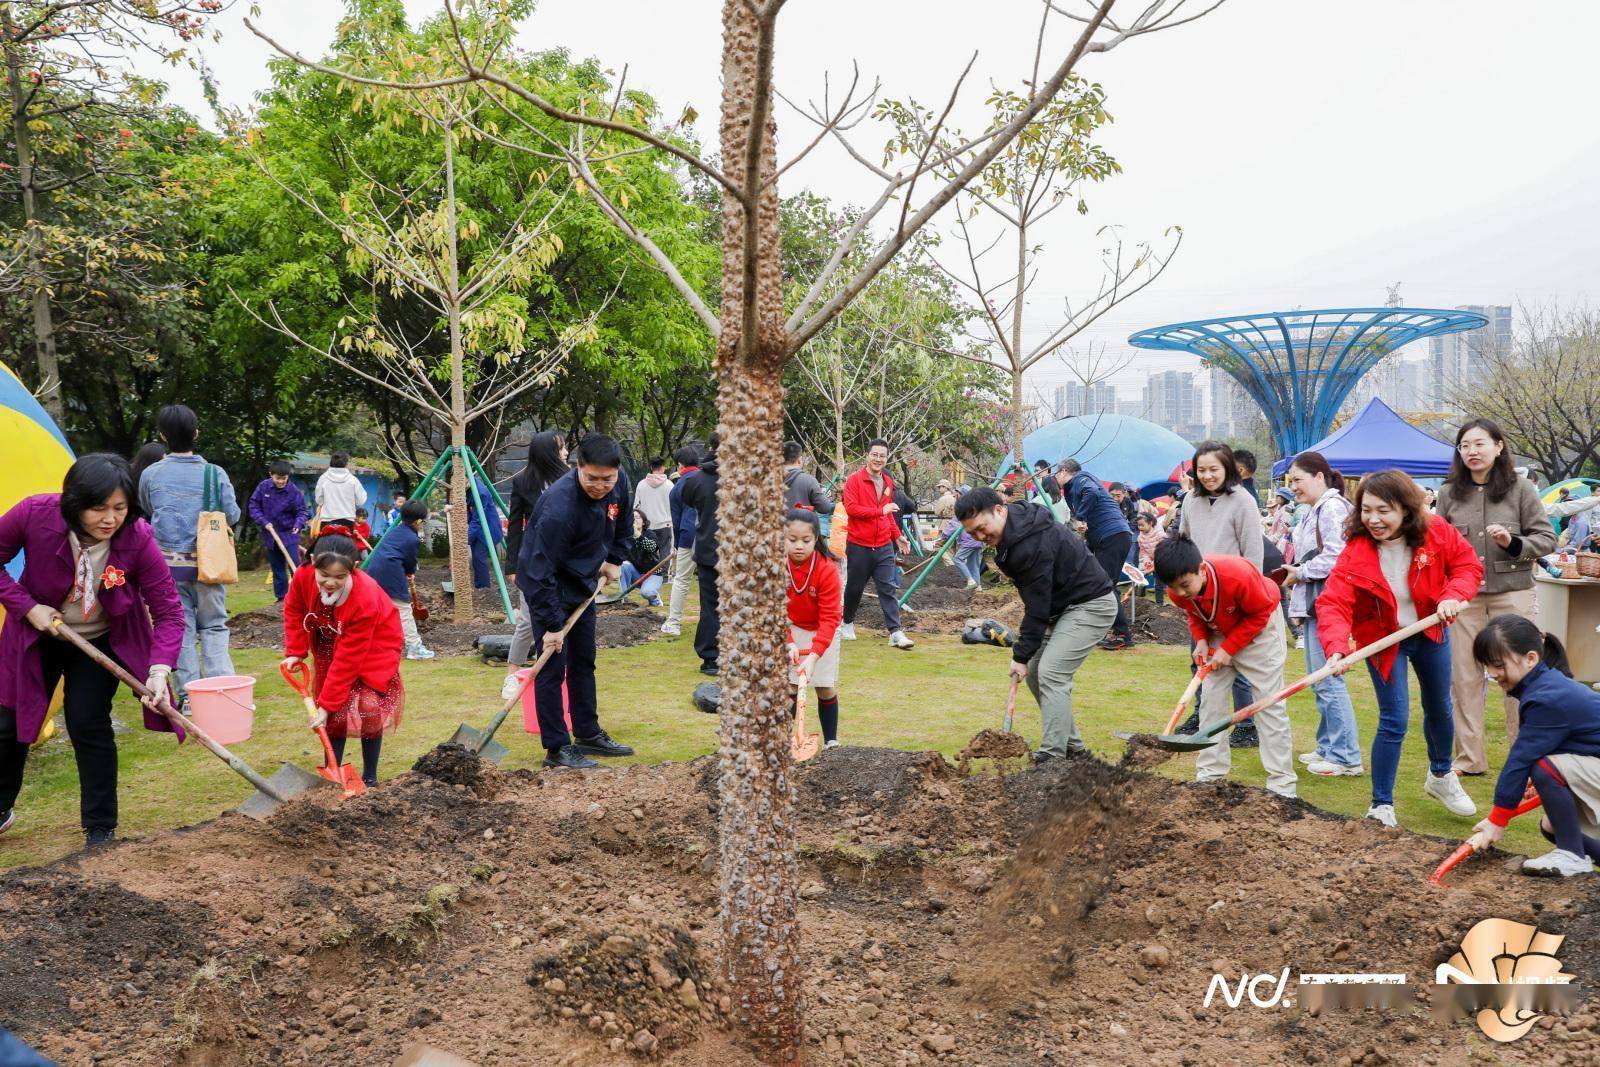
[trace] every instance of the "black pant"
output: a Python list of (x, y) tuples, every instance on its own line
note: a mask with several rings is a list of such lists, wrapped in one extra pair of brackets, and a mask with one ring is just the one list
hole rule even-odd
[[(34, 651), (42, 657), (44, 689), (53, 694), (59, 681), (65, 679), (64, 717), (79, 772), (81, 825), (86, 830), (94, 828), (114, 829), (118, 821), (117, 792), (117, 752), (110, 713), (118, 682), (112, 675), (67, 641), (40, 635)], [(19, 742), (15, 712), (0, 707), (0, 814), (12, 808), (20, 791), (29, 745)], [(91, 642), (103, 652), (111, 656), (109, 636), (102, 636)]]
[[(551, 656), (534, 680), (536, 707), (543, 747), (553, 751), (571, 742), (564, 717), (570, 712), (574, 733), (580, 738), (592, 738), (599, 733), (595, 676), (596, 656), (596, 607), (591, 603), (568, 632), (560, 651)], [(542, 653), (544, 632), (536, 627), (534, 647)], [(563, 605), (564, 614), (576, 606)], [(563, 684), (566, 690), (567, 700), (563, 702)]]
[(697, 564), (700, 613), (694, 640), (695, 650), (704, 665), (716, 665), (719, 659), (718, 644), (720, 628), (719, 599), (717, 588), (717, 568)]
[[(1122, 566), (1128, 556), (1133, 540), (1131, 533), (1119, 533), (1108, 538), (1089, 550), (1112, 583), (1114, 593), (1122, 573)], [(1117, 597), (1117, 613), (1111, 629), (1113, 635), (1131, 639), (1131, 629), (1121, 597)]]
[(843, 601), (843, 621), (848, 624), (854, 624), (869, 579), (874, 583), (886, 628), (891, 634), (902, 629), (899, 600), (899, 573), (895, 545), (891, 543), (874, 548), (847, 542), (846, 551), (846, 577)]

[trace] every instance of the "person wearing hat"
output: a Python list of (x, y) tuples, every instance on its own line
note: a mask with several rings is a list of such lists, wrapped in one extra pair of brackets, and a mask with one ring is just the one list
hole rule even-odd
[(941, 520), (953, 519), (956, 496), (951, 482), (947, 479), (940, 479), (936, 486), (937, 495), (933, 507), (934, 518)]

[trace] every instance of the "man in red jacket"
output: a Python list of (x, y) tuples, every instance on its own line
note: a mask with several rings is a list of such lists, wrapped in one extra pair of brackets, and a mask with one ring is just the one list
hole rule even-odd
[[(1154, 573), (1166, 586), (1173, 603), (1185, 610), (1193, 640), (1196, 666), (1212, 663), (1212, 675), (1202, 687), (1200, 718), (1201, 732), (1233, 716), (1231, 692), (1235, 677), (1244, 677), (1258, 694), (1271, 694), (1283, 689), (1287, 647), (1278, 586), (1246, 558), (1224, 555), (1203, 556), (1197, 545), (1185, 535), (1167, 539), (1154, 550)], [(1296, 797), (1292, 733), (1285, 702), (1280, 701), (1256, 713), (1262, 764), (1267, 773), (1267, 789), (1283, 797)], [(1225, 778), (1230, 767), (1230, 747), (1225, 741), (1197, 752), (1196, 779), (1201, 782)]]
[(899, 527), (899, 506), (894, 502), (896, 485), (885, 469), (890, 455), (887, 442), (881, 439), (870, 442), (865, 466), (847, 478), (841, 495), (848, 519), (842, 640), (855, 640), (854, 620), (869, 577), (874, 581), (892, 648), (909, 649), (915, 645), (902, 629), (898, 600), (899, 578), (896, 550), (909, 552), (909, 544)]

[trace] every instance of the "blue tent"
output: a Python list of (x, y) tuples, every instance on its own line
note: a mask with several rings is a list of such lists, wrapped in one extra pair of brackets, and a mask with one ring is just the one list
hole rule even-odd
[[(1170, 493), (1184, 464), (1193, 457), (1193, 446), (1170, 430), (1143, 419), (1112, 414), (1098, 414), (1066, 418), (1036, 430), (1023, 439), (1023, 449), (1028, 466), (1042, 459), (1053, 465), (1066, 458), (1075, 458), (1084, 469), (1105, 483), (1122, 482), (1149, 499)], [(1012, 467), (1009, 452), (1000, 470)]]
[[(1382, 400), (1375, 396), (1351, 421), (1305, 450), (1320, 452), (1334, 469), (1347, 476), (1362, 476), (1386, 469), (1398, 469), (1418, 478), (1440, 478), (1448, 473), (1453, 456), (1453, 448), (1409, 424)], [(1278, 479), (1286, 472), (1294, 457), (1286, 457), (1273, 464), (1273, 476)]]

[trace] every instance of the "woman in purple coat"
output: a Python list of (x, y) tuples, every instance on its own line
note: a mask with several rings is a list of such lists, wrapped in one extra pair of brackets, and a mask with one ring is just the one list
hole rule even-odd
[[(61, 494), (43, 494), (24, 499), (0, 518), (0, 603), (6, 614), (0, 633), (0, 834), (12, 825), (30, 743), (37, 739), (57, 684), (64, 680), (64, 713), (80, 777), (81, 817), (88, 848), (112, 843), (117, 822), (117, 754), (110, 713), (118, 681), (69, 642), (50, 633), (57, 622), (71, 628), (136, 676), (147, 676), (149, 689), (164, 693), (183, 638), (184, 616), (173, 578), (145, 521), (126, 521), (134, 493), (130, 467), (121, 457), (94, 453), (77, 460), (67, 472)], [(172, 730), (166, 719), (146, 707), (144, 714), (146, 729)], [(2, 568), (21, 553), (25, 556), (21, 577), (15, 579)]]

